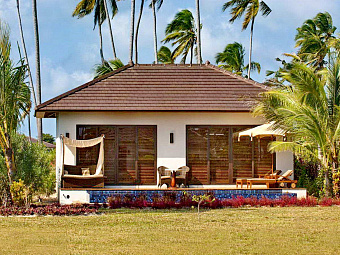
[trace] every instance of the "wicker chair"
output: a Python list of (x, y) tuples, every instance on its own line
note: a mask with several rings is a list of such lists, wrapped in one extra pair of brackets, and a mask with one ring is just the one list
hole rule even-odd
[(164, 166), (159, 166), (157, 170), (158, 174), (158, 187), (160, 187), (164, 184), (166, 184), (168, 188), (170, 186), (171, 178), (171, 170)]
[(185, 187), (189, 187), (188, 182), (188, 173), (190, 170), (191, 169), (187, 166), (183, 166), (179, 168), (178, 169), (176, 172), (176, 183), (179, 187), (182, 184), (184, 184)]

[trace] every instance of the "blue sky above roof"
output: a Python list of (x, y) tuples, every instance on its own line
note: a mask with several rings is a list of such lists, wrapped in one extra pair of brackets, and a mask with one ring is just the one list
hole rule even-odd
[[(81, 19), (73, 18), (71, 14), (79, 0), (38, 0), (38, 7), (42, 71), (42, 94), (43, 102), (92, 79), (94, 65), (100, 62), (98, 30), (93, 30), (93, 15)], [(258, 16), (255, 23), (253, 60), (261, 63), (262, 70), (260, 75), (253, 73), (252, 78), (259, 82), (265, 81), (265, 70), (276, 70), (279, 66), (275, 59), (277, 57), (282, 57), (282, 53), (294, 53), (294, 38), (296, 30), (306, 19), (314, 17), (317, 13), (327, 11), (332, 15), (335, 26), (340, 26), (340, 14), (336, 10), (340, 10), (340, 2), (335, 0), (320, 1), (312, 0), (287, 0), (283, 1), (273, 0), (265, 0), (273, 12), (266, 18)], [(227, 44), (236, 41), (242, 43), (248, 54), (249, 36), (249, 29), (241, 32), (241, 19), (232, 24), (228, 22), (230, 17), (229, 12), (222, 12), (221, 7), (227, 0), (201, 0), (202, 46), (202, 55), (204, 61), (208, 60), (214, 64), (216, 53), (222, 51)], [(119, 11), (112, 23), (118, 57), (126, 64), (128, 60), (130, 9), (130, 0), (118, 2)], [(152, 15), (151, 11), (147, 6), (144, 10), (139, 36), (139, 63), (150, 63), (154, 60), (153, 47)], [(160, 41), (164, 38), (164, 31), (166, 26), (181, 9), (195, 10), (195, 0), (166, 0), (158, 13), (158, 31), (159, 47), (162, 45)], [(17, 61), (16, 41), (20, 41), (15, 0), (0, 0), (0, 18), (9, 24), (12, 32), (11, 37), (13, 44), (13, 56)], [(34, 74), (34, 40), (32, 18), (31, 1), (21, 1), (21, 11), (30, 63)], [(104, 56), (108, 59), (113, 58), (108, 28), (105, 22), (103, 27), (104, 39)], [(55, 120), (44, 120), (44, 133), (50, 133), (55, 135)], [(33, 135), (36, 136), (35, 123), (32, 120)], [(136, 17), (139, 10), (139, 1), (136, 0)], [(26, 133), (27, 129), (24, 125), (21, 130)]]

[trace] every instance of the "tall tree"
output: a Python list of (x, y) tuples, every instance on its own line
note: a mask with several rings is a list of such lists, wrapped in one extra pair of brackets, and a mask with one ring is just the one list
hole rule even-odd
[[(110, 36), (111, 40), (114, 58), (117, 58), (116, 53), (113, 36), (112, 28), (108, 9), (107, 0), (81, 0), (77, 5), (75, 9), (72, 14), (73, 17), (83, 18), (85, 16), (90, 14), (94, 11), (94, 30), (97, 24), (98, 26), (99, 35), (100, 41), (100, 54), (102, 63), (103, 65), (105, 61), (103, 51), (102, 27), (103, 22), (107, 19), (110, 32)], [(116, 15), (118, 11), (117, 0), (109, 0), (110, 5), (112, 13), (112, 18)]]
[[(32, 0), (33, 23), (34, 27), (35, 43), (35, 50), (36, 70), (36, 82), (37, 104), (40, 105), (41, 103), (41, 85), (40, 64), (40, 54), (39, 37), (38, 18), (37, 9), (37, 5), (36, 0)], [(37, 120), (37, 126), (38, 139), (42, 144), (43, 134), (42, 119), (40, 118), (36, 118)]]
[[(27, 66), (28, 72), (29, 82), (33, 97), (34, 104), (35, 108), (37, 106), (37, 102), (35, 92), (31, 71), (28, 58), (24, 36), (22, 24), (20, 9), (20, 1), (18, 0), (16, 0), (17, 6), (18, 21), (20, 34), (21, 40), (22, 48), (24, 52), (25, 61)], [(28, 121), (29, 135), (30, 140), (31, 138), (31, 131), (30, 118), (30, 114), (28, 114)]]
[(159, 49), (158, 54), (158, 60), (160, 63), (167, 64), (174, 64), (175, 59), (173, 58), (171, 50), (168, 47), (164, 46), (163, 46)]
[[(107, 19), (110, 32), (111, 43), (112, 45), (113, 55), (116, 60), (117, 57), (115, 47), (113, 35), (111, 23), (110, 17), (107, 4), (107, 0), (103, 0), (104, 7)], [(113, 12), (113, 16), (117, 13), (118, 9), (116, 2), (117, 1), (111, 1), (111, 8)]]
[(338, 41), (334, 35), (336, 28), (333, 24), (331, 15), (327, 12), (323, 13), (318, 13), (313, 19), (309, 19), (305, 21), (301, 27), (297, 28), (297, 33), (295, 37), (296, 45), (299, 49), (297, 54), (301, 59), (304, 62), (314, 67), (317, 67), (318, 70), (322, 69), (327, 61), (325, 58), (330, 52), (332, 47), (336, 47)]
[(141, 0), (140, 10), (139, 15), (136, 26), (135, 36), (134, 40), (135, 46), (135, 62), (137, 65), (138, 61), (138, 37), (140, 25), (141, 20), (143, 12), (144, 6), (144, 0)]
[[(246, 30), (250, 22), (251, 24), (250, 38), (249, 55), (249, 63), (251, 63), (252, 55), (252, 45), (253, 39), (254, 21), (260, 10), (262, 16), (268, 16), (272, 11), (269, 7), (264, 1), (256, 0), (230, 0), (224, 4), (221, 11), (225, 11), (229, 8), (231, 8), (230, 13), (233, 17), (228, 22), (233, 23), (236, 19), (241, 18), (245, 13), (245, 17), (243, 23), (242, 30)], [(248, 69), (248, 78), (250, 78), (250, 69)]]
[(279, 128), (287, 132), (292, 140), (287, 142), (277, 141), (270, 144), (269, 150), (273, 152), (286, 151), (286, 150), (293, 151), (297, 156), (318, 162), (325, 177), (325, 187), (326, 195), (331, 195), (331, 189), (330, 172), (339, 177), (340, 135), (340, 60), (337, 56), (328, 67), (320, 71), (303, 63), (293, 63), (291, 69), (282, 74), (286, 81), (286, 86), (281, 86), (273, 89), (263, 94), (259, 103), (254, 112), (255, 115), (264, 117), (268, 121), (274, 121), (274, 128)]
[(133, 63), (133, 51), (134, 35), (134, 31), (135, 13), (135, 0), (131, 0), (131, 13), (130, 30), (130, 43), (129, 58), (129, 62), (132, 63)]
[(173, 58), (177, 58), (180, 55), (182, 55), (181, 63), (185, 63), (187, 56), (190, 51), (190, 64), (192, 64), (193, 56), (196, 47), (197, 39), (197, 31), (194, 18), (191, 12), (185, 9), (181, 11), (176, 14), (174, 20), (168, 24), (165, 31), (166, 37), (161, 41), (165, 43), (172, 42), (172, 46), (178, 45), (173, 52)]
[(31, 104), (31, 92), (29, 86), (25, 83), (27, 68), (27, 66), (22, 59), (16, 67), (10, 58), (11, 46), (9, 36), (9, 27), (0, 21), (0, 146), (4, 155), (7, 168), (9, 182), (11, 183), (12, 177), (15, 171), (15, 163), (11, 137), (16, 132), (18, 127), (30, 110)]
[[(231, 44), (228, 44), (225, 48), (223, 52), (221, 52), (217, 53), (215, 57), (216, 61), (217, 64), (221, 64), (219, 66), (223, 68), (239, 75), (244, 75), (243, 72), (249, 69), (249, 64), (245, 66), (244, 62), (245, 50), (241, 43), (235, 42)], [(261, 70), (261, 68), (260, 64), (256, 62), (252, 62), (250, 67), (251, 71), (256, 70), (257, 70), (259, 74)]]
[(198, 0), (196, 0), (196, 19), (197, 25), (196, 23), (197, 31), (197, 48), (198, 60), (198, 64), (201, 64), (202, 62), (201, 45), (201, 36), (200, 16), (200, 6), (199, 8), (200, 1)]
[(163, 0), (151, 0), (150, 7), (151, 9), (152, 7), (153, 17), (153, 23), (154, 41), (154, 50), (155, 64), (158, 64), (158, 48), (157, 43), (158, 45), (157, 38), (157, 23), (156, 6), (157, 3), (157, 9), (158, 11), (161, 7), (163, 3)]

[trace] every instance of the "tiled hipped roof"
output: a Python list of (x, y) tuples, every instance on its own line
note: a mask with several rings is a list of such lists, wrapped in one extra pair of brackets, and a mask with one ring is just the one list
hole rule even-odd
[(38, 106), (36, 110), (38, 112), (79, 111), (249, 111), (258, 95), (266, 90), (264, 86), (255, 82), (230, 73), (220, 69), (212, 65), (208, 64), (205, 65), (128, 65), (98, 79), (96, 79), (48, 101)]

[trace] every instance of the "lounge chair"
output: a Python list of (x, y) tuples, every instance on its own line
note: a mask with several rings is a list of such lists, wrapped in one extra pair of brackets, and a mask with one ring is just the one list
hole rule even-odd
[(277, 182), (279, 185), (279, 187), (285, 187), (286, 185), (291, 188), (296, 188), (296, 186), (297, 180), (292, 180), (287, 177), (289, 177), (293, 174), (293, 170), (287, 170), (283, 175), (279, 175), (277, 178)]
[(176, 183), (179, 187), (182, 184), (184, 184), (185, 188), (186, 187), (190, 186), (188, 184), (188, 179), (187, 175), (190, 170), (191, 169), (187, 166), (183, 166), (179, 168), (176, 172)]
[(251, 179), (247, 179), (247, 188), (252, 188), (252, 185), (255, 184), (266, 184), (267, 188), (275, 187), (275, 185), (277, 182), (277, 180), (276, 179), (260, 178), (249, 178)]
[(276, 177), (283, 171), (279, 170), (275, 170), (274, 172), (270, 171), (265, 174), (258, 174), (258, 178), (237, 178), (236, 181), (236, 188), (240, 187), (243, 188), (243, 184), (247, 184), (247, 180), (250, 179), (276, 179)]
[(171, 170), (164, 166), (159, 166), (157, 170), (158, 174), (158, 187), (160, 187), (164, 184), (166, 184), (168, 188), (170, 186), (171, 178)]

